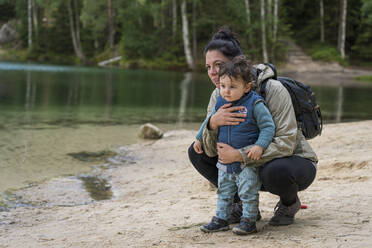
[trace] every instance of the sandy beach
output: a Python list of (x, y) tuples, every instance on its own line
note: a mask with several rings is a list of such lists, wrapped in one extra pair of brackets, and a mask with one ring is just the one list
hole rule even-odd
[(300, 200), (309, 207), (300, 211), (293, 225), (281, 227), (275, 227), (268, 225), (278, 198), (268, 193), (260, 192), (260, 208), (263, 219), (258, 223), (259, 233), (247, 236), (236, 236), (230, 231), (211, 234), (202, 233), (199, 229), (200, 225), (209, 221), (214, 214), (216, 203), (216, 191), (197, 173), (188, 160), (186, 151), (196, 132), (181, 130), (167, 132), (161, 140), (126, 146), (125, 151), (130, 161), (122, 160), (121, 164), (109, 167), (102, 172), (111, 185), (114, 196), (111, 200), (92, 201), (77, 180), (70, 178), (57, 178), (21, 191), (17, 195), (40, 207), (18, 207), (9, 211), (0, 212), (0, 247), (158, 247), (368, 247), (372, 245), (372, 224), (370, 219), (372, 215), (372, 136), (371, 131), (372, 121), (325, 125), (323, 135), (310, 141), (319, 158), (318, 173), (315, 182), (305, 191), (300, 193)]

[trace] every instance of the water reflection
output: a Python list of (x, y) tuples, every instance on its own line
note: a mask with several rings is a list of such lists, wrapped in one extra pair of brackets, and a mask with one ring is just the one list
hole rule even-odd
[(178, 114), (179, 119), (178, 121), (179, 123), (183, 123), (185, 119), (186, 115), (185, 115), (186, 113), (187, 101), (189, 93), (190, 85), (192, 78), (192, 73), (188, 72), (189, 73), (185, 73), (185, 77), (184, 78), (180, 84), (181, 94), (180, 100), (179, 115)]
[[(4, 118), (4, 123), (14, 122), (18, 125), (26, 124), (16, 117), (27, 114), (29, 118), (27, 123), (68, 124), (88, 123), (105, 124), (128, 124), (148, 122), (160, 122), (171, 123), (199, 121), (204, 114), (206, 105), (209, 99), (208, 95), (211, 90), (211, 85), (205, 81), (203, 75), (194, 76), (190, 73), (183, 74), (179, 73), (140, 71), (106, 70), (99, 69), (88, 73), (84, 72), (71, 72), (59, 71), (55, 72), (45, 71), (0, 71), (1, 80), (0, 85), (1, 90), (0, 97), (1, 111), (10, 118)], [(25, 112), (21, 111), (20, 105), (25, 105)], [(25, 98), (19, 98), (19, 94), (24, 94)]]
[(335, 122), (337, 123), (341, 122), (342, 116), (343, 105), (344, 97), (343, 91), (344, 87), (341, 85), (339, 85), (338, 90), (336, 105), (337, 105), (336, 110), (336, 115)]
[(332, 123), (345, 122), (352, 121), (365, 120), (372, 119), (372, 110), (370, 107), (372, 103), (372, 99), (370, 96), (372, 93), (372, 87), (362, 87), (364, 88), (339, 85), (335, 87), (313, 86), (312, 88), (316, 95), (317, 101), (321, 108), (323, 117), (325, 122)]
[[(74, 175), (91, 171), (91, 165), (74, 160), (66, 154), (84, 151), (103, 151), (114, 145), (122, 145), (137, 142), (136, 134), (140, 123), (150, 122), (165, 126), (168, 130), (178, 128), (191, 128), (196, 130), (205, 117), (206, 109), (213, 87), (205, 73), (186, 73), (140, 70), (127, 70), (60, 67), (4, 63), (0, 63), (0, 192), (10, 187), (18, 188), (27, 185), (29, 181), (37, 181), (64, 174)], [(325, 122), (335, 122), (372, 119), (372, 87), (348, 87), (344, 86), (332, 87), (323, 85), (312, 87), (322, 111)]]
[(112, 107), (111, 107), (113, 103), (113, 95), (112, 78), (112, 71), (111, 73), (110, 71), (106, 73), (106, 102), (105, 113), (105, 117), (107, 120), (111, 119), (112, 113)]
[[(56, 67), (54, 71), (49, 66), (46, 71), (40, 66), (31, 66), (32, 70), (25, 70), (25, 65), (17, 66), (13, 64), (6, 66), (0, 62), (0, 109), (2, 114), (0, 118), (3, 127), (20, 126), (27, 124), (35, 125), (41, 123), (56, 125), (73, 126), (86, 123), (101, 125), (132, 124), (141, 124), (145, 122), (172, 123), (178, 123), (201, 122), (204, 118), (209, 97), (214, 88), (205, 74), (166, 72), (141, 70), (85, 69), (77, 68), (74, 72), (73, 68)], [(312, 86), (326, 122), (336, 122), (368, 119), (372, 119), (371, 99), (372, 87), (348, 87), (340, 85), (338, 87), (318, 86)]]

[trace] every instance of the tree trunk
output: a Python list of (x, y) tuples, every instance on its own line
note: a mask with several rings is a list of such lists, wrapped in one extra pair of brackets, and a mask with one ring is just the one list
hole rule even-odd
[(346, 23), (347, 5), (347, 0), (340, 0), (340, 19), (339, 24), (338, 43), (338, 49), (340, 53), (342, 59), (346, 58), (345, 57), (345, 48), (346, 30)]
[(268, 12), (267, 17), (268, 15), (269, 19), (272, 14), (272, 0), (267, 0), (267, 3), (268, 7), (267, 5)]
[(35, 35), (37, 38), (38, 34), (38, 22), (37, 7), (35, 1), (36, 0), (32, 0), (32, 5), (33, 13), (32, 11), (33, 15), (32, 13), (33, 17), (33, 24), (35, 31)]
[(269, 27), (267, 31), (268, 35), (268, 37), (274, 38), (272, 36), (273, 24), (272, 26), (273, 22), (272, 7), (272, 0), (267, 0), (267, 12), (266, 17), (268, 25), (267, 26)]
[(172, 0), (172, 30), (173, 38), (177, 37), (176, 36), (177, 28), (177, 0)]
[(114, 15), (113, 11), (112, 2), (111, 0), (108, 0), (108, 40), (110, 48), (113, 49), (114, 47), (114, 37), (115, 33), (114, 24)]
[[(250, 2), (249, 0), (245, 0), (246, 13), (247, 25), (248, 40), (249, 46), (252, 50), (255, 46), (255, 45), (253, 41), (253, 27), (251, 26), (252, 22), (251, 19)], [(250, 53), (251, 59), (254, 60), (255, 60), (256, 56), (257, 55), (253, 52), (254, 53)]]
[(247, 22), (250, 27), (251, 24), (251, 18), (250, 9), (250, 5), (249, 0), (245, 0), (246, 12)]
[(184, 49), (186, 60), (187, 63), (189, 68), (190, 69), (194, 70), (195, 68), (190, 47), (189, 35), (188, 26), (187, 12), (186, 5), (186, 0), (182, 0), (181, 6), (182, 26), (183, 37)]
[(324, 43), (325, 42), (324, 31), (324, 7), (323, 0), (320, 0), (320, 39), (321, 43)]
[[(141, 16), (139, 16), (138, 19), (138, 23), (141, 27), (143, 24), (143, 22)], [(135, 4), (136, 8), (139, 8), (139, 4), (138, 1), (135, 1)]]
[(193, 51), (193, 57), (195, 64), (197, 61), (197, 42), (196, 25), (197, 25), (196, 22), (197, 15), (196, 12), (196, 0), (193, 0), (192, 11), (192, 35), (193, 47), (192, 45)]
[(273, 32), (273, 41), (276, 42), (277, 40), (278, 21), (278, 12), (279, 4), (279, 0), (274, 0), (274, 15)]
[(165, 17), (164, 10), (166, 5), (165, 0), (161, 0), (159, 11), (160, 22), (160, 26), (163, 30), (164, 29), (166, 24), (165, 23)]
[[(73, 45), (75, 53), (79, 59), (85, 61), (85, 57), (83, 53), (81, 48), (80, 37), (80, 32), (78, 19), (74, 19), (77, 15), (77, 9), (76, 0), (72, 0), (68, 0), (68, 5), (67, 3), (68, 11), (69, 15), (70, 29), (72, 40)], [(74, 2), (74, 12), (73, 10), (71, 2), (72, 1)], [(75, 11), (75, 16), (74, 14)]]
[(31, 50), (32, 46), (32, 0), (28, 0), (28, 49)]
[(262, 45), (263, 59), (265, 63), (268, 62), (268, 58), (266, 44), (266, 38), (265, 21), (265, 0), (260, 0), (261, 4), (261, 25), (262, 41)]
[(72, 12), (71, 1), (69, 0), (67, 5), (68, 7), (69, 19), (70, 25), (70, 29), (73, 45), (74, 49), (76, 54), (78, 54), (77, 49), (76, 37), (74, 25), (73, 16)]
[(79, 22), (80, 20), (78, 12), (77, 0), (73, 0), (74, 5), (74, 9), (73, 13), (75, 14), (74, 16), (75, 20), (74, 18), (76, 33), (76, 39), (78, 47), (82, 54), (80, 34), (80, 24)]

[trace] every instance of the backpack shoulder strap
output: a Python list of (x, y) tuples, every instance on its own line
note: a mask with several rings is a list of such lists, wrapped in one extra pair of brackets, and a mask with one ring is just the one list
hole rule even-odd
[(259, 95), (264, 99), (266, 99), (266, 94), (265, 90), (267, 82), (269, 79), (267, 79), (263, 81), (260, 88)]
[[(271, 68), (274, 74), (273, 76), (264, 80), (261, 85), (259, 93), (264, 99), (266, 98), (266, 94), (265, 90), (267, 82), (269, 79), (273, 79), (277, 80), (277, 71), (274, 65), (269, 63), (265, 63), (263, 64)], [(258, 80), (259, 73), (261, 73), (261, 70), (257, 71), (256, 81), (257, 80)]]

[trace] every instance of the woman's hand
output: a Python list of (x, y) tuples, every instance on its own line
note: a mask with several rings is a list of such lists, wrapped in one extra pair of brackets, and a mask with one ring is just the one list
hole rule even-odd
[(231, 103), (228, 103), (219, 108), (217, 112), (210, 118), (209, 124), (209, 128), (213, 130), (217, 129), (219, 126), (228, 125), (237, 125), (245, 121), (246, 114), (242, 113), (233, 113), (236, 111), (242, 110), (246, 108), (243, 106), (237, 106), (231, 107)]
[(219, 163), (220, 162), (224, 164), (229, 164), (235, 162), (243, 162), (243, 158), (239, 151), (239, 150), (236, 149), (227, 144), (221, 143), (217, 143), (217, 150)]
[(195, 140), (194, 144), (193, 145), (194, 150), (197, 154), (201, 154), (203, 153), (202, 146), (201, 142), (199, 140)]

